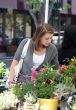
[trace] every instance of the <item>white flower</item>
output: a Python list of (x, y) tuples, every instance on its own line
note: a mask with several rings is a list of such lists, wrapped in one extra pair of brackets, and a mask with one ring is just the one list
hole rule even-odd
[(15, 107), (16, 105), (19, 101), (16, 96), (11, 92), (13, 91), (4, 91), (4, 92), (0, 94), (0, 110), (4, 110), (5, 108), (8, 109), (11, 107)]
[(24, 97), (26, 101), (26, 102), (31, 103), (31, 104), (36, 103), (37, 98), (35, 94), (32, 92), (27, 92), (25, 96), (24, 94)]

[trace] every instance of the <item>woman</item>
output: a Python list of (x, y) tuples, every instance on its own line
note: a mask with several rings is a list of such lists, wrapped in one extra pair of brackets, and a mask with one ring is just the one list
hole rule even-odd
[(59, 50), (58, 54), (59, 58), (59, 62), (61, 65), (64, 64), (68, 64), (67, 60), (65, 59), (69, 58), (69, 59), (73, 57), (73, 56), (76, 57), (76, 26), (75, 25), (71, 25), (67, 27), (66, 26), (64, 33), (64, 38), (63, 39), (62, 46)]
[[(58, 55), (56, 47), (55, 48), (54, 44), (51, 43), (53, 34), (53, 28), (48, 24), (40, 24), (37, 28), (32, 39), (31, 39), (30, 43), (28, 47), (27, 53), (23, 61), (22, 69), (20, 75), (19, 73), (18, 81), (21, 82), (25, 82), (25, 79), (27, 78), (25, 78), (27, 74), (30, 75), (31, 71), (32, 68), (38, 71), (41, 67), (42, 69), (43, 64), (49, 63), (47, 64), (53, 64), (55, 65), (55, 69), (58, 69), (59, 65), (58, 60)], [(25, 44), (27, 41), (28, 40), (23, 40), (20, 44), (16, 52), (13, 60), (11, 65), (10, 72), (10, 82), (13, 82), (14, 78), (14, 68), (17, 63), (18, 65), (18, 63), (20, 59), (21, 53)]]

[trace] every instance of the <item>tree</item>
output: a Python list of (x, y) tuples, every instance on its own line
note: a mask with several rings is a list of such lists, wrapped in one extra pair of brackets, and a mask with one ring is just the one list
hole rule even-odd
[(25, 3), (29, 5), (29, 9), (28, 10), (34, 21), (36, 28), (38, 24), (38, 23), (37, 19), (35, 15), (36, 11), (39, 11), (42, 5), (43, 4), (39, 1), (41, 0), (24, 0)]
[[(45, 10), (45, 4), (46, 0), (24, 0), (27, 4), (28, 2), (30, 9), (29, 7), (29, 11), (35, 21), (35, 23), (36, 27), (38, 23), (35, 15), (35, 12), (38, 11), (41, 13), (41, 22), (44, 22)], [(50, 0), (49, 3), (49, 17), (48, 17), (49, 19), (51, 15), (52, 13), (52, 12), (55, 2), (59, 1), (57, 0)]]
[(41, 8), (42, 4), (41, 0), (25, 0), (26, 3), (30, 4), (30, 10), (31, 12), (35, 12), (39, 10)]

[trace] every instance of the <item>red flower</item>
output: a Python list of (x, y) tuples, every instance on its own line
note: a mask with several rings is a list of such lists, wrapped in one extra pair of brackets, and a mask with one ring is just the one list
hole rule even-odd
[(67, 70), (68, 67), (66, 65), (62, 65), (60, 68), (60, 70)]
[(50, 84), (53, 82), (51, 79), (47, 79), (46, 78), (45, 83)]

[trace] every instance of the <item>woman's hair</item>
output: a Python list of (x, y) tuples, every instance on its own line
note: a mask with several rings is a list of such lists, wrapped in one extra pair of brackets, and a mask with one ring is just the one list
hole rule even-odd
[(40, 41), (41, 37), (47, 33), (49, 33), (53, 34), (54, 30), (55, 29), (51, 28), (53, 27), (48, 24), (44, 23), (45, 24), (41, 24), (37, 27), (35, 32), (33, 38), (32, 38), (35, 43), (35, 45), (36, 51), (38, 49), (41, 43)]
[(75, 25), (71, 25), (67, 27), (66, 27), (64, 32), (64, 36), (62, 44), (62, 48), (65, 49), (74, 48), (72, 47), (76, 48), (76, 26)]

